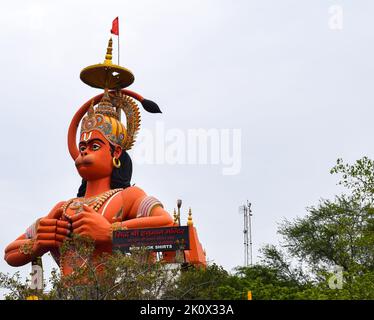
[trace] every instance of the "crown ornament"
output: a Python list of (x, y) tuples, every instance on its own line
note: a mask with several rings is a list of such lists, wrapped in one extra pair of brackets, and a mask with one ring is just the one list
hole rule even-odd
[[(81, 135), (94, 130), (100, 131), (112, 145), (120, 147), (125, 150), (130, 150), (134, 144), (138, 131), (139, 131), (141, 119), (139, 109), (134, 99), (119, 92), (111, 95), (106, 88), (103, 97), (95, 109), (93, 100), (84, 119), (83, 117), (81, 128)], [(126, 116), (126, 127), (120, 122), (120, 113), (122, 109)]]

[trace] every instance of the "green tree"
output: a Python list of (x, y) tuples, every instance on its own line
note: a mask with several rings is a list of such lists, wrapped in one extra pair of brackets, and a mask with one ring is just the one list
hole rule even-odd
[(25, 299), (31, 295), (36, 295), (39, 299), (50, 300), (65, 300), (69, 299), (80, 300), (128, 300), (135, 299), (140, 300), (159, 299), (162, 295), (174, 282), (179, 270), (157, 261), (153, 261), (152, 253), (143, 249), (136, 249), (129, 254), (115, 253), (98, 257), (93, 257), (94, 245), (93, 240), (73, 235), (73, 238), (65, 241), (60, 250), (62, 255), (69, 255), (69, 263), (73, 270), (72, 274), (61, 277), (60, 272), (54, 269), (49, 280), (52, 288), (48, 291), (40, 292), (29, 289), (29, 281), (23, 283), (18, 273), (12, 276), (0, 272), (0, 287), (10, 290), (5, 299)]
[[(374, 265), (374, 222), (373, 218), (374, 208), (374, 161), (364, 157), (352, 165), (344, 163), (341, 159), (337, 159), (337, 164), (332, 168), (331, 173), (343, 176), (338, 184), (343, 186), (347, 191), (341, 195), (336, 196), (334, 200), (321, 200), (318, 205), (307, 208), (307, 214), (303, 217), (292, 220), (294, 221), (285, 220), (280, 224), (279, 232), (283, 239), (280, 249), (273, 246), (264, 248), (264, 264), (275, 268), (281, 273), (281, 277), (289, 277), (300, 283), (314, 283), (313, 287), (305, 291), (301, 291), (297, 298), (360, 299), (374, 299), (373, 279)], [(340, 290), (331, 290), (329, 284), (331, 280), (331, 269), (335, 266), (342, 266), (343, 285)], [(298, 268), (291, 271), (291, 261), (298, 261)], [(288, 260), (283, 258), (286, 254)]]
[(167, 290), (163, 296), (164, 299), (176, 299), (180, 300), (203, 299), (221, 299), (222, 297), (219, 292), (220, 288), (226, 285), (230, 274), (220, 266), (213, 264), (208, 266), (205, 268), (195, 268), (191, 266), (184, 268), (174, 285)]

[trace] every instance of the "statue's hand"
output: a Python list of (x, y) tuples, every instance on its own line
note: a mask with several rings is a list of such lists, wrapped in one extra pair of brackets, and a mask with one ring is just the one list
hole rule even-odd
[(93, 239), (97, 245), (111, 245), (111, 226), (109, 222), (102, 215), (97, 213), (94, 209), (86, 205), (83, 205), (83, 209), (84, 211), (76, 215), (71, 218), (72, 224), (73, 232), (82, 236), (87, 236)]
[(70, 233), (71, 228), (71, 224), (69, 222), (56, 219), (43, 218), (39, 220), (39, 224), (37, 228), (36, 235), (36, 250), (39, 255), (43, 254), (51, 249), (60, 247), (62, 243)]

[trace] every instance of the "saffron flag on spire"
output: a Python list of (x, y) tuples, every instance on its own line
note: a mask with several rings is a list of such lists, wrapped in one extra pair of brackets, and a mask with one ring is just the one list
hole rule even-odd
[(112, 25), (111, 33), (115, 35), (119, 35), (119, 18), (117, 17), (113, 20)]

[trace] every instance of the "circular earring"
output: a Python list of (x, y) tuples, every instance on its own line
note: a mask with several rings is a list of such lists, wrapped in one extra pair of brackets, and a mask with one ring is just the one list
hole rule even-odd
[(113, 158), (113, 163), (114, 167), (119, 168), (120, 168), (121, 164), (120, 160), (114, 157)]

